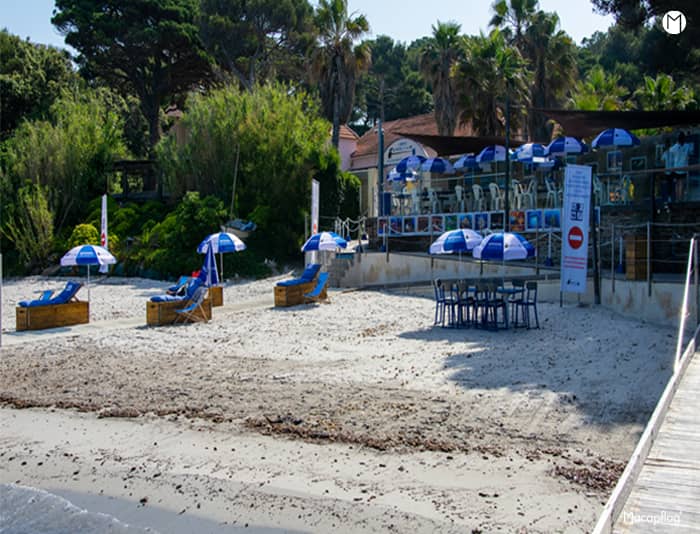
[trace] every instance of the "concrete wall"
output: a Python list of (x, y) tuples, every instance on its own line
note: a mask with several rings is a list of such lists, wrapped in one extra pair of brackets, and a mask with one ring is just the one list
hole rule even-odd
[[(517, 276), (536, 276), (535, 267), (508, 264), (486, 263), (480, 264), (472, 260), (449, 257), (431, 257), (424, 254), (410, 254), (370, 252), (355, 255), (352, 260), (335, 260), (350, 262), (340, 282), (340, 287), (380, 287), (384, 286), (428, 284), (435, 278), (453, 279), (486, 276), (502, 276), (506, 278)], [(603, 306), (626, 316), (656, 324), (678, 327), (681, 303), (683, 296), (683, 283), (652, 283), (652, 293), (649, 297), (646, 282), (620, 279), (613, 280), (605, 277), (601, 282), (601, 302)], [(539, 299), (546, 302), (560, 302), (558, 270), (541, 268), (540, 275), (546, 278), (539, 281)], [(566, 304), (594, 304), (593, 281), (589, 278), (586, 293), (580, 295), (569, 293), (564, 294), (563, 299)], [(694, 294), (691, 286), (691, 296), (689, 324), (695, 324), (696, 316)]]

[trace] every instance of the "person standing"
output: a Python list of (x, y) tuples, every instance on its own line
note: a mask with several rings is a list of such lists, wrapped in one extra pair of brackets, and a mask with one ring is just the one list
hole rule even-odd
[(674, 165), (674, 161), (670, 151), (671, 147), (670, 139), (666, 138), (664, 142), (664, 149), (661, 156), (661, 160), (664, 164), (665, 172), (660, 178), (661, 202), (667, 203), (672, 201), (675, 193), (673, 189), (674, 185), (670, 170)]
[(689, 157), (693, 151), (693, 145), (686, 141), (686, 136), (684, 132), (679, 132), (677, 143), (672, 146), (670, 150), (670, 156), (673, 162), (673, 167), (678, 169), (674, 171), (675, 195), (677, 201), (683, 200), (685, 183), (688, 173), (687, 169), (680, 169), (688, 166)]

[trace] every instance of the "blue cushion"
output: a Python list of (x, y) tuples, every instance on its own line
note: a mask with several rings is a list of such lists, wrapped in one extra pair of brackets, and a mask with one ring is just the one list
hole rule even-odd
[(82, 284), (77, 282), (69, 281), (61, 292), (55, 297), (48, 299), (41, 299), (29, 301), (23, 301), (19, 302), (19, 306), (24, 307), (33, 307), (57, 304), (65, 304), (71, 300), (82, 286)]
[(317, 275), (320, 270), (321, 266), (320, 264), (311, 264), (306, 267), (300, 278), (301, 279), (307, 282), (313, 279)]
[(306, 280), (298, 279), (291, 279), (293, 280), (288, 280), (279, 282), (275, 285), (286, 287), (299, 285), (307, 282)]
[(182, 296), (170, 295), (164, 294), (166, 295), (159, 295), (151, 297), (150, 300), (152, 302), (162, 302), (179, 301), (186, 300), (186, 298), (183, 294)]

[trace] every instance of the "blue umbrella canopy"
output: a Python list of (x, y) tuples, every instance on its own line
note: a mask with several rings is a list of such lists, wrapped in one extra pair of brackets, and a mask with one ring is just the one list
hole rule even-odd
[(321, 232), (311, 236), (304, 244), (301, 249), (302, 252), (306, 252), (320, 250), (334, 250), (337, 248), (347, 248), (347, 241), (340, 236), (333, 232)]
[(81, 245), (73, 248), (69, 251), (61, 258), (60, 263), (63, 266), (90, 265), (104, 265), (113, 264), (117, 262), (116, 258), (107, 250), (101, 246), (93, 245)]
[(546, 148), (546, 155), (582, 154), (588, 151), (588, 147), (581, 141), (573, 137), (564, 136), (560, 136), (549, 143)]
[(487, 163), (497, 161), (506, 161), (506, 151), (504, 146), (498, 145), (492, 145), (484, 148), (476, 157), (476, 163)]
[(466, 252), (473, 249), (476, 246), (480, 244), (483, 238), (480, 234), (470, 229), (459, 229), (446, 232), (439, 236), (437, 240), (431, 244), (429, 250), (430, 254), (445, 254), (457, 252)]
[(631, 146), (640, 145), (640, 140), (635, 135), (625, 129), (611, 128), (603, 131), (592, 141), (591, 146), (594, 148), (600, 148), (618, 146)]
[(486, 236), (480, 244), (473, 249), (473, 257), (477, 259), (488, 260), (496, 260), (503, 261), (523, 259), (535, 256), (536, 251), (533, 245), (526, 240), (522, 235), (511, 232), (498, 232)]
[(211, 234), (200, 243), (196, 251), (201, 254), (207, 253), (209, 248), (213, 248), (213, 253), (225, 253), (243, 251), (246, 247), (244, 242), (234, 234), (226, 232), (218, 232), (220, 233)]
[(511, 158), (518, 161), (528, 163), (532, 163), (534, 158), (543, 158), (545, 155), (546, 148), (542, 145), (538, 143), (526, 143), (515, 149)]
[(408, 170), (417, 170), (426, 159), (425, 157), (418, 155), (413, 155), (402, 159), (397, 165), (396, 168), (397, 172), (402, 173)]
[(406, 181), (414, 181), (417, 179), (417, 175), (413, 170), (408, 170), (404, 172), (400, 172), (395, 168), (388, 173), (387, 179), (388, 182), (399, 181), (403, 182)]
[(421, 170), (425, 172), (444, 174), (454, 174), (454, 168), (451, 163), (447, 160), (443, 158), (435, 157), (437, 158), (430, 158), (424, 161), (421, 165)]
[(460, 157), (453, 165), (454, 169), (458, 171), (461, 171), (469, 169), (474, 169), (478, 168), (478, 164), (476, 160), (476, 156), (472, 154), (468, 154)]

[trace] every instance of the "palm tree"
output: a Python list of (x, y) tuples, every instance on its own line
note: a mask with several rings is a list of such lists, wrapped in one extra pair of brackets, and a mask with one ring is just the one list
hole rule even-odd
[(347, 0), (320, 0), (315, 16), (315, 21), (319, 35), (317, 45), (311, 55), (311, 74), (319, 86), (323, 113), (332, 123), (332, 144), (338, 147), (340, 124), (348, 121), (352, 110), (356, 80), (359, 73), (368, 68), (371, 59), (369, 47), (365, 44), (355, 46), (353, 43), (369, 31), (369, 23), (364, 15), (348, 15)]
[(619, 84), (620, 76), (613, 74), (607, 74), (601, 66), (596, 66), (589, 71), (584, 81), (581, 81), (576, 84), (569, 100), (569, 107), (572, 109), (587, 110), (598, 110), (609, 111), (622, 110), (627, 107), (623, 99), (628, 94), (628, 90)]
[(694, 101), (694, 91), (684, 86), (676, 87), (673, 78), (666, 74), (660, 73), (654, 78), (645, 75), (643, 86), (636, 90), (634, 95), (641, 109), (646, 110), (683, 110), (689, 107)]
[(453, 134), (457, 121), (457, 100), (456, 89), (452, 73), (453, 68), (460, 54), (460, 25), (454, 22), (443, 23), (438, 21), (437, 26), (432, 26), (433, 35), (426, 43), (421, 51), (419, 63), (421, 72), (424, 78), (432, 87), (433, 100), (437, 125), (439, 134), (448, 136)]
[(512, 108), (511, 117), (511, 128), (516, 131), (520, 129), (523, 122), (525, 107), (529, 100), (528, 86), (530, 78), (525, 67), (526, 63), (517, 48), (507, 43), (502, 32), (495, 28), (488, 36), (481, 35), (467, 39), (464, 56), (455, 69), (455, 76), (459, 90), (459, 119), (462, 124), (471, 123), (474, 130), (478, 135), (503, 135), (505, 131), (505, 102), (507, 97)]
[[(546, 13), (540, 10), (531, 18), (531, 23), (526, 29), (523, 41), (524, 55), (529, 60), (533, 73), (533, 83), (531, 89), (531, 104), (537, 108), (547, 108), (560, 106), (576, 75), (577, 67), (575, 56), (575, 46), (572, 40), (565, 32), (557, 29), (559, 25), (559, 17), (554, 13)], [(531, 113), (528, 119), (530, 138), (544, 141), (551, 137), (551, 132), (544, 117), (537, 113)]]
[(503, 30), (507, 39), (516, 45), (522, 51), (522, 47), (525, 33), (538, 9), (538, 0), (501, 0), (497, 0), (492, 4), (492, 9), (494, 13), (489, 25)]

